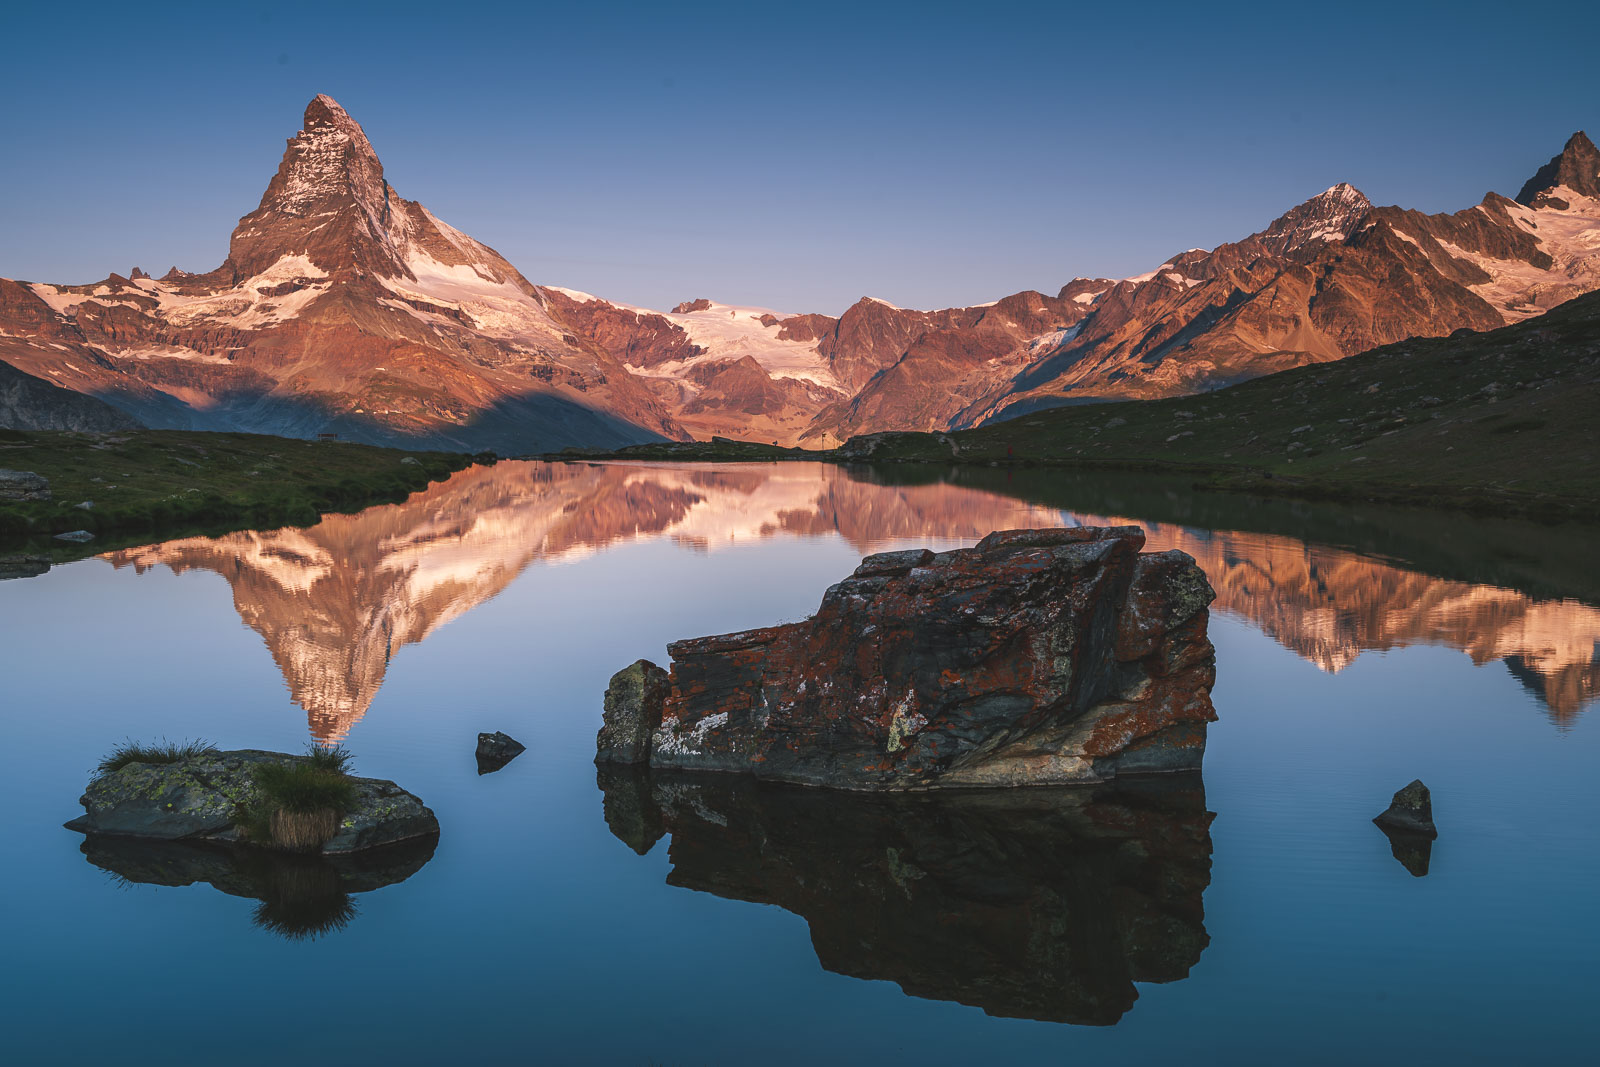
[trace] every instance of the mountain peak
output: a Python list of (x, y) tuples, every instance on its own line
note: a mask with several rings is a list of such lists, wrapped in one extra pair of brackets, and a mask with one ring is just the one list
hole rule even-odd
[(1525, 205), (1532, 205), (1538, 198), (1559, 186), (1563, 186), (1583, 196), (1600, 198), (1600, 151), (1581, 129), (1571, 136), (1561, 152), (1542, 167), (1524, 185), (1515, 199)]
[(1363, 211), (1371, 208), (1371, 201), (1354, 186), (1346, 182), (1341, 182), (1332, 186), (1317, 196), (1310, 199), (1306, 203), (1319, 203), (1349, 205)]
[(241, 276), (258, 275), (284, 254), (307, 252), (326, 271), (354, 265), (392, 274), (405, 268), (390, 264), (394, 257), (387, 234), (395, 200), (384, 177), (383, 167), (362, 127), (332, 97), (318, 93), (305, 108), (302, 130), (288, 140), (279, 166), (256, 210), (239, 221), (230, 245), (230, 259)]
[(1314, 242), (1342, 241), (1350, 235), (1373, 206), (1368, 198), (1349, 183), (1340, 182), (1298, 205), (1278, 218), (1265, 230), (1252, 236), (1276, 255), (1283, 255)]
[(317, 125), (346, 124), (358, 126), (343, 107), (329, 95), (319, 93), (308, 104), (304, 113), (304, 125), (308, 128)]
[(306, 107), (302, 130), (289, 141), (278, 172), (263, 197), (261, 208), (272, 208), (286, 215), (303, 216), (329, 206), (327, 199), (351, 196), (379, 215), (386, 192), (382, 166), (362, 127), (331, 97), (319, 93)]

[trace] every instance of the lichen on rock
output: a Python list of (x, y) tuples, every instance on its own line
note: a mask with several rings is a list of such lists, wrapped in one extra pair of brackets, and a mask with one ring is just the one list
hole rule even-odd
[(843, 788), (893, 790), (1099, 782), (1126, 775), (1198, 769), (1213, 711), (1214, 651), (1205, 633), (1213, 590), (1192, 558), (1181, 552), (1140, 554), (1145, 537), (1138, 527), (1081, 528), (993, 532), (973, 548), (937, 553), (918, 549), (868, 556), (851, 575), (827, 589), (818, 612), (805, 622), (674, 642), (670, 672), (642, 660), (618, 673), (607, 692), (596, 761), (748, 773), (756, 777)]
[[(262, 800), (254, 771), (265, 763), (303, 761), (306, 757), (258, 750), (207, 751), (170, 763), (131, 763), (93, 779), (80, 800), (86, 813), (64, 825), (85, 834), (169, 840), (236, 842), (242, 840), (240, 824), (248, 811)], [(437, 834), (440, 828), (434, 814), (415, 796), (387, 779), (352, 778), (357, 798), (320, 851), (326, 855), (354, 852)]]

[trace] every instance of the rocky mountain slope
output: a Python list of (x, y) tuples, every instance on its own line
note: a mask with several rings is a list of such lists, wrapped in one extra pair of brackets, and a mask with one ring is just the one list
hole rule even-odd
[(157, 428), (246, 429), (300, 437), (328, 431), (370, 442), (474, 448), (521, 449), (608, 440), (617, 444), (685, 436), (663, 405), (600, 344), (576, 337), (531, 284), (497, 253), (396, 194), (362, 128), (332, 98), (317, 96), (256, 209), (239, 221), (224, 264), (199, 276), (175, 268), (157, 280), (138, 270), (83, 287), (0, 282), (0, 359), (26, 372), (99, 397)]
[(1332, 360), (1407, 338), (1446, 335), (1458, 329), (1486, 330), (1528, 318), (1600, 285), (1600, 156), (1582, 132), (1512, 200), (1491, 192), (1475, 207), (1447, 215), (1430, 215), (1394, 207), (1376, 207), (1349, 184), (1336, 185), (1280, 217), (1260, 233), (1209, 251), (1194, 249), (1173, 257), (1149, 274), (1089, 288), (1081, 280), (1061, 292), (1085, 303), (1081, 314), (1062, 334), (1028, 340), (1032, 352), (997, 352), (971, 332), (925, 334), (848, 402), (822, 416), (808, 434), (841, 436), (884, 429), (957, 429), (1091, 398), (1149, 398), (1194, 394), (1291, 367)]
[(1349, 184), (1336, 184), (1238, 242), (1180, 253), (1138, 278), (1073, 280), (1053, 295), (1025, 291), (983, 305), (919, 312), (865, 297), (839, 316), (783, 313), (693, 298), (663, 313), (527, 280), (502, 256), (395, 193), (361, 127), (330, 97), (316, 97), (256, 210), (239, 220), (226, 262), (207, 274), (116, 275), (89, 286), (0, 282), (0, 362), (101, 399), (156, 427), (252, 430), (299, 436), (330, 432), (372, 442), (523, 452), (719, 435), (754, 441), (824, 445), (871, 430), (955, 430), (1088, 399), (1180, 396), (1414, 337), (1500, 327), (1600, 287), (1600, 151), (1580, 132), (1512, 198), (1490, 193), (1476, 207), (1444, 216), (1375, 205)]

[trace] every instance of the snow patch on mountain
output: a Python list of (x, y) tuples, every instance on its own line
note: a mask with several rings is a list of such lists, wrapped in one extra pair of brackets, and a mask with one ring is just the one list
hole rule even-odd
[(1441, 239), (1437, 242), (1451, 256), (1471, 263), (1490, 275), (1490, 281), (1467, 286), (1499, 312), (1509, 324), (1537, 315), (1560, 303), (1600, 287), (1600, 201), (1558, 186), (1554, 193), (1570, 205), (1564, 210), (1548, 206), (1531, 209), (1515, 205), (1516, 210), (1507, 209), (1516, 221), (1536, 237), (1542, 250), (1554, 260), (1550, 269), (1542, 269), (1519, 259), (1500, 259), (1465, 249)]
[(703, 362), (737, 360), (750, 355), (772, 378), (788, 378), (809, 382), (840, 393), (845, 391), (814, 342), (779, 339), (782, 325), (762, 323), (763, 317), (782, 319), (789, 316), (763, 308), (713, 304), (706, 309), (683, 313), (666, 313), (662, 316), (684, 329), (692, 343), (703, 349), (703, 353), (691, 359), (663, 364), (649, 370), (629, 365), (630, 372), (658, 377), (681, 378), (688, 368)]
[[(540, 287), (558, 292), (580, 303), (588, 303), (600, 301), (602, 298), (586, 292), (559, 286), (551, 286), (547, 285)], [(613, 305), (621, 307), (626, 305)]]
[[(242, 329), (259, 329), (296, 318), (327, 289), (328, 275), (303, 254), (282, 256), (260, 274), (247, 278), (232, 288), (209, 294), (193, 295), (179, 293), (161, 285), (140, 288), (159, 303), (158, 316), (173, 324), (188, 325), (204, 321), (214, 321)], [(290, 292), (276, 293), (270, 291), (289, 285), (299, 286)]]
[(203, 353), (187, 347), (154, 343), (150, 344), (127, 346), (105, 346), (101, 349), (106, 355), (118, 359), (147, 361), (153, 359), (174, 359), (192, 362), (226, 365), (230, 362), (225, 356)]
[[(403, 262), (416, 280), (399, 277), (384, 277), (377, 280), (400, 297), (463, 312), (483, 334), (502, 340), (551, 343), (559, 340), (563, 332), (546, 311), (541, 302), (510, 279), (498, 280), (492, 267), (481, 263), (446, 264), (419, 247), (409, 248)], [(402, 304), (400, 309), (433, 326), (446, 325), (439, 315)]]
[(1031, 338), (1027, 343), (1030, 356), (1051, 351), (1075, 339), (1081, 332), (1084, 324), (1080, 322), (1071, 326), (1050, 332)]

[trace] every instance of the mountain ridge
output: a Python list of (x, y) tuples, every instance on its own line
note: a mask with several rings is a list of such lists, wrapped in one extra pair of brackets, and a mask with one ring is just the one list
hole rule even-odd
[(100, 398), (152, 427), (244, 430), (302, 436), (331, 432), (373, 443), (528, 452), (716, 436), (809, 445), (879, 430), (957, 430), (1064, 403), (1184, 395), (1414, 337), (1489, 329), (1534, 315), (1600, 285), (1600, 154), (1581, 131), (1511, 199), (1491, 192), (1477, 206), (1444, 216), (1375, 205), (1349, 183), (1338, 183), (1282, 213), (1259, 232), (1209, 250), (1191, 249), (1132, 279), (1074, 278), (1054, 294), (1027, 291), (969, 307), (916, 311), (865, 296), (840, 315), (786, 314), (692, 298), (663, 313), (529, 280), (490, 246), (455, 229), (395, 190), (362, 126), (328, 95), (312, 98), (256, 208), (238, 221), (224, 263), (204, 274), (114, 275), (87, 287), (0, 281), (0, 359), (29, 375)]

